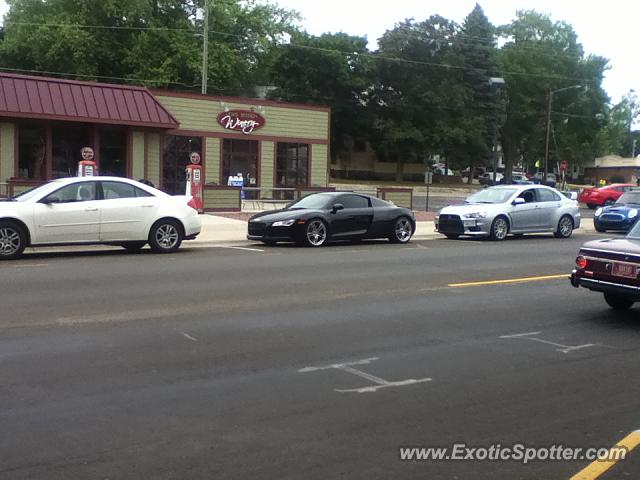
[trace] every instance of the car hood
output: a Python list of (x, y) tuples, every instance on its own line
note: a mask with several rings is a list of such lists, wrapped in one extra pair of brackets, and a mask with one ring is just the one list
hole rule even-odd
[(629, 211), (633, 209), (640, 210), (640, 205), (615, 205), (617, 206), (612, 206), (603, 208), (603, 212), (601, 213), (618, 213), (625, 214), (625, 215), (629, 213)]
[(311, 212), (315, 212), (317, 211), (306, 209), (279, 209), (281, 210), (268, 211), (257, 214), (250, 218), (249, 221), (259, 221), (268, 223), (290, 219), (294, 219), (298, 218), (303, 217)]
[(455, 205), (446, 207), (441, 210), (439, 214), (444, 214), (463, 215), (472, 213), (477, 212), (487, 212), (489, 213), (494, 212), (503, 211), (510, 205), (507, 203), (500, 204), (473, 204)]
[(640, 239), (633, 239), (626, 237), (628, 238), (614, 238), (610, 239), (589, 241), (582, 246), (582, 249), (604, 250), (635, 255), (640, 255)]

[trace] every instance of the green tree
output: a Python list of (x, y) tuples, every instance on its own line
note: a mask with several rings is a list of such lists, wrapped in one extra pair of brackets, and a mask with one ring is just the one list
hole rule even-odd
[(455, 46), (462, 62), (462, 79), (468, 91), (465, 103), (464, 116), (467, 127), (465, 139), (455, 150), (455, 155), (460, 164), (469, 165), (472, 172), (474, 165), (485, 165), (489, 163), (493, 147), (496, 141), (501, 117), (502, 105), (500, 92), (501, 84), (492, 84), (491, 79), (502, 76), (497, 56), (495, 29), (486, 16), (480, 5), (476, 4), (473, 10), (464, 20), (461, 30), (455, 37)]
[(600, 149), (598, 132), (601, 127), (597, 117), (604, 112), (607, 98), (601, 84), (608, 60), (597, 56), (586, 56), (571, 25), (564, 22), (552, 22), (548, 16), (532, 11), (520, 11), (512, 23), (499, 29), (506, 42), (499, 55), (506, 81), (507, 93), (506, 120), (501, 133), (501, 138), (507, 171), (520, 159), (529, 164), (542, 160), (545, 154), (545, 135), (550, 94), (552, 98), (549, 170), (560, 160), (581, 163), (590, 158)]
[(272, 94), (273, 98), (294, 102), (327, 105), (331, 107), (331, 151), (333, 157), (348, 151), (350, 146), (354, 140), (368, 140), (371, 129), (371, 123), (368, 107), (368, 90), (371, 85), (371, 60), (366, 38), (348, 35), (343, 33), (321, 35), (317, 37), (303, 32), (293, 36), (289, 45), (281, 49), (273, 65), (272, 82), (277, 88)]
[(457, 28), (456, 24), (440, 16), (433, 16), (422, 22), (407, 20), (386, 32), (380, 40), (375, 73), (376, 81), (371, 100), (375, 110), (376, 120), (374, 126), (373, 145), (379, 157), (396, 163), (396, 181), (402, 181), (405, 162), (422, 162), (436, 155), (447, 155), (457, 145), (465, 141), (467, 126), (462, 112), (467, 93), (464, 87), (458, 55), (452, 45)]
[[(10, 9), (5, 18), (5, 38), (0, 51), (2, 67), (7, 69), (54, 73), (84, 79), (124, 80), (159, 87), (171, 87), (197, 90), (200, 83), (202, 56), (202, 0), (8, 0)], [(266, 76), (273, 50), (285, 35), (294, 31), (295, 14), (270, 4), (265, 5), (254, 0), (216, 0), (210, 15), (209, 77), (212, 91), (233, 94), (247, 89)]]

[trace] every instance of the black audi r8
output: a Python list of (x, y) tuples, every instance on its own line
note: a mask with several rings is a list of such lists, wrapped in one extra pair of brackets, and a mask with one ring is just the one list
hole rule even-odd
[(344, 240), (387, 238), (393, 243), (407, 243), (415, 231), (415, 216), (410, 209), (398, 207), (393, 204), (375, 197), (356, 193), (338, 192), (322, 192), (306, 196), (280, 210), (263, 212), (251, 217), (248, 223), (248, 239), (260, 241), (272, 245), (278, 242), (294, 242), (308, 246), (319, 247), (329, 241)]

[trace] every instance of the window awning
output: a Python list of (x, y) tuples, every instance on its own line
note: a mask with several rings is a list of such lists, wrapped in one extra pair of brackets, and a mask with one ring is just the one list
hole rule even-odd
[(78, 122), (112, 124), (169, 129), (179, 128), (179, 123), (168, 110), (159, 103), (147, 88), (142, 87), (77, 81), (44, 77), (28, 76), (10, 73), (0, 73), (0, 117), (43, 119)]

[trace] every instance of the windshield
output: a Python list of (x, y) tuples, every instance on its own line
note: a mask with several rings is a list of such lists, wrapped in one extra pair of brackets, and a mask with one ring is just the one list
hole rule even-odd
[(623, 194), (616, 202), (616, 204), (622, 204), (620, 205), (629, 204), (640, 204), (640, 191), (636, 191), (638, 192), (628, 192)]
[(326, 207), (331, 197), (321, 194), (311, 194), (289, 205), (288, 209), (322, 209)]
[(517, 192), (517, 189), (503, 188), (489, 188), (478, 192), (470, 196), (466, 199), (465, 203), (472, 204), (479, 203), (494, 204), (505, 203), (511, 196)]

